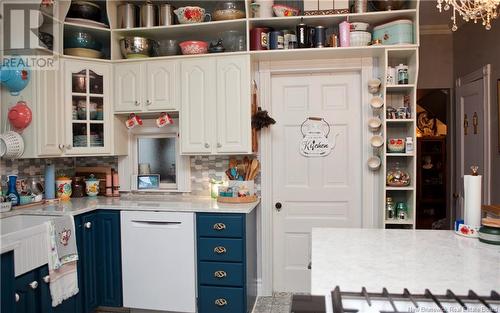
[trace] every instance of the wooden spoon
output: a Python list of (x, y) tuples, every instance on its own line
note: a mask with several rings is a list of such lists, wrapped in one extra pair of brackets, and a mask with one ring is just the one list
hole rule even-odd
[(257, 163), (257, 167), (253, 172), (251, 178), (250, 176), (250, 180), (254, 180), (260, 171), (260, 162), (257, 160), (256, 159)]
[(248, 180), (252, 180), (252, 177), (256, 177), (254, 175), (254, 173), (257, 169), (259, 165), (259, 163), (257, 159), (253, 159), (251, 162), (250, 168), (248, 176)]

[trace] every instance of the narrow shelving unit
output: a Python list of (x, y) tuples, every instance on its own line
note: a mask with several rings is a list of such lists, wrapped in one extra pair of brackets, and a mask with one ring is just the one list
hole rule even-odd
[[(418, 74), (418, 47), (394, 47), (386, 50), (383, 63), (385, 67), (384, 78), (387, 77), (387, 66), (395, 67), (400, 64), (408, 65), (408, 84), (393, 84), (389, 85), (385, 84), (383, 88), (383, 96), (385, 104), (383, 118), (383, 135), (386, 143), (390, 138), (401, 138), (405, 139), (411, 137), (413, 141), (413, 151), (410, 153), (393, 153), (389, 152), (386, 144), (383, 152), (382, 170), (383, 176), (383, 194), (381, 206), (384, 211), (384, 228), (395, 228), (414, 229), (416, 218), (416, 181), (417, 177), (416, 166), (417, 147), (416, 142), (416, 85)], [(402, 187), (395, 187), (387, 185), (387, 172), (397, 165), (410, 176), (410, 185)], [(386, 208), (386, 198), (391, 197), (396, 207), (398, 203), (405, 203), (408, 209), (407, 219), (399, 219), (397, 212), (395, 218), (388, 219)], [(388, 118), (387, 110), (390, 107), (396, 110), (405, 106), (409, 108), (409, 116), (402, 118)]]

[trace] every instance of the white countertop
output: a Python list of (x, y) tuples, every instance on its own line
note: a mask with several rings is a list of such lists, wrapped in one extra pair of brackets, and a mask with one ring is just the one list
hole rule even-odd
[(400, 293), (407, 287), (411, 293), (423, 293), (427, 287), (435, 294), (445, 294), (446, 289), (450, 289), (456, 294), (467, 294), (470, 288), (480, 295), (489, 295), (491, 290), (500, 291), (500, 246), (484, 244), (475, 239), (458, 236), (453, 231), (427, 230), (342, 229), (324, 228), (314, 228), (312, 232), (312, 260), (311, 293), (315, 295), (327, 295), (327, 304), (330, 300), (330, 292), (338, 285), (341, 290), (359, 292), (363, 286), (370, 292), (381, 292), (383, 287), (387, 287), (389, 292)]
[(169, 196), (159, 195), (134, 195), (132, 196), (123, 196), (118, 198), (106, 197), (99, 197), (93, 198), (89, 197), (81, 198), (74, 198), (69, 201), (64, 201), (21, 209), (14, 209), (6, 213), (0, 213), (0, 218), (21, 214), (48, 215), (76, 215), (100, 209), (124, 210), (145, 211), (165, 211), (188, 212), (227, 213), (250, 213), (258, 205), (260, 201), (246, 204), (229, 204), (219, 203), (215, 200), (208, 197), (200, 197), (176, 195)]

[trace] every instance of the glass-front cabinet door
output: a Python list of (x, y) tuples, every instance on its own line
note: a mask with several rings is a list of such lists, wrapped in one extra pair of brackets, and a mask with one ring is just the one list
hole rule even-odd
[(67, 125), (66, 154), (93, 154), (110, 153), (110, 129), (111, 115), (109, 95), (109, 83), (110, 69), (108, 64), (98, 64), (79, 61), (65, 61), (65, 100)]

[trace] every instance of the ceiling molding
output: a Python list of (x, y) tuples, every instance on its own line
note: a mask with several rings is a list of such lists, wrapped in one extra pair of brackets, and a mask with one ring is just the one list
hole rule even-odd
[(453, 33), (452, 32), (448, 24), (440, 24), (438, 25), (420, 25), (420, 35), (450, 35)]

